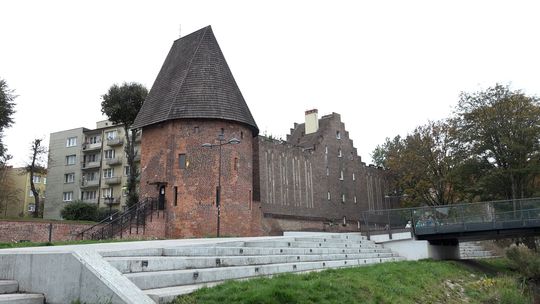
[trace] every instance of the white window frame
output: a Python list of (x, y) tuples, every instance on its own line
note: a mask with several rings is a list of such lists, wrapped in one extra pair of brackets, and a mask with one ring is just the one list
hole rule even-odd
[(33, 193), (31, 189), (29, 189), (28, 196), (30, 197), (34, 197)]
[(103, 188), (102, 191), (103, 191), (102, 193), (102, 197), (105, 198), (109, 197), (113, 197), (113, 189), (111, 188)]
[(100, 136), (98, 135), (92, 135), (88, 137), (87, 138), (87, 143), (90, 144), (96, 144), (101, 142), (100, 140)]
[[(66, 165), (75, 165), (76, 161), (76, 155), (67, 155), (66, 158)], [(70, 162), (71, 158), (74, 161)]]
[(73, 200), (73, 191), (68, 191), (70, 192), (63, 192), (63, 202), (72, 202)]
[(115, 150), (113, 149), (108, 149), (110, 150), (105, 150), (104, 153), (104, 158), (107, 159), (113, 159), (115, 156)]
[(105, 132), (105, 137), (106, 135), (107, 140), (111, 140), (116, 139), (118, 135), (117, 130), (111, 130), (113, 131), (109, 131)]
[(130, 176), (131, 171), (130, 166), (124, 166), (124, 176)]
[(76, 147), (77, 145), (77, 137), (68, 137), (66, 141), (66, 147)]
[(342, 198), (340, 199), (342, 199), (342, 203), (345, 203), (346, 201), (346, 199), (345, 194), (342, 194)]
[(340, 172), (340, 176), (339, 180), (342, 181), (344, 180), (344, 174), (342, 169)]
[(341, 135), (340, 131), (336, 131), (336, 139), (341, 140)]
[(64, 183), (66, 184), (70, 183), (74, 183), (75, 181), (75, 173), (68, 173), (64, 174)]
[(33, 175), (33, 182), (36, 183), (41, 183), (41, 177), (38, 175)]
[[(94, 190), (90, 191), (83, 191), (82, 196), (83, 200), (95, 200), (96, 198), (96, 191)], [(92, 195), (89, 195), (90, 194)]]
[(355, 177), (355, 173), (352, 173), (352, 180), (354, 181), (357, 179)]
[(103, 177), (106, 178), (110, 178), (114, 177), (114, 168), (105, 168), (107, 169), (103, 169)]
[(342, 151), (340, 147), (338, 150), (338, 157), (341, 158), (342, 156)]
[(357, 202), (357, 198), (358, 197), (354, 196), (354, 201), (355, 205)]
[(331, 199), (331, 195), (329, 190), (327, 193), (327, 200), (330, 201)]
[(32, 204), (28, 204), (27, 211), (30, 212), (35, 212), (35, 205), (33, 202)]

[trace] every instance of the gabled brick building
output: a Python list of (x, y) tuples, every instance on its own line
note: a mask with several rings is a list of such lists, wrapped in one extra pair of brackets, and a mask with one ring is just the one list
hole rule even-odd
[[(166, 212), (166, 237), (212, 236), (216, 234), (217, 220), (216, 196), (219, 175), (221, 178), (221, 235), (255, 235), (278, 234), (285, 230), (358, 230), (359, 211), (367, 209), (379, 209), (384, 207), (384, 171), (364, 165), (358, 155), (338, 114), (334, 113), (318, 119), (316, 110), (306, 112), (306, 124), (296, 124), (286, 141), (279, 141), (260, 136), (258, 128), (228, 66), (210, 26), (175, 41), (133, 126), (142, 129), (141, 154), (141, 197), (159, 197)], [(202, 144), (236, 143), (237, 139), (239, 143), (210, 149)]]

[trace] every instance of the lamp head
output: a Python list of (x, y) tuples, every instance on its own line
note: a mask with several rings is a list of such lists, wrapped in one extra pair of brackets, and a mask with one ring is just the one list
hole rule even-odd
[(203, 145), (202, 143), (202, 147), (208, 148), (212, 148), (212, 144), (208, 143), (204, 143)]
[(228, 143), (231, 144), (239, 144), (240, 142), (240, 140), (236, 138), (233, 138), (229, 140)]

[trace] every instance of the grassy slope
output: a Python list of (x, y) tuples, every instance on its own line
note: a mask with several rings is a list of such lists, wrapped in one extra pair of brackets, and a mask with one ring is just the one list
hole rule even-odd
[[(521, 291), (517, 277), (501, 264), (488, 278), (483, 272), (457, 262), (424, 260), (417, 262), (386, 263), (372, 266), (334, 270), (297, 275), (291, 274), (280, 275), (273, 278), (262, 278), (239, 282), (235, 281), (226, 283), (213, 288), (201, 289), (193, 294), (177, 298), (174, 304), (217, 303), (256, 303), (263, 304), (286, 303), (441, 303), (531, 303), (529, 296)], [(494, 268), (487, 261), (486, 267)]]

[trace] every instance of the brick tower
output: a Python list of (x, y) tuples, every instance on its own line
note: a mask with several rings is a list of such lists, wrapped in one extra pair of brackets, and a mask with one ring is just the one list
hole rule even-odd
[[(219, 176), (221, 176), (220, 233), (224, 236), (242, 236), (258, 234), (257, 226), (259, 208), (253, 208), (253, 191), (254, 147), (259, 130), (226, 62), (210, 26), (175, 41), (134, 123), (133, 128), (142, 128), (140, 197), (158, 197), (163, 204), (166, 216), (166, 238), (215, 236), (217, 232), (217, 189)], [(202, 147), (206, 142), (215, 145), (228, 142), (232, 139), (238, 139), (241, 143), (210, 147)]]

